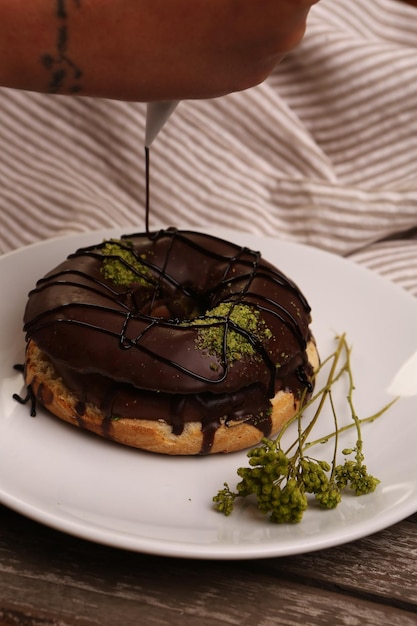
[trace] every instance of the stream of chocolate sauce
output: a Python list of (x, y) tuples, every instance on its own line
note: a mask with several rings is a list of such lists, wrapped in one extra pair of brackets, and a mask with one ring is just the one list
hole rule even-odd
[(145, 231), (149, 237), (150, 231), (149, 227), (150, 211), (150, 148), (145, 145)]

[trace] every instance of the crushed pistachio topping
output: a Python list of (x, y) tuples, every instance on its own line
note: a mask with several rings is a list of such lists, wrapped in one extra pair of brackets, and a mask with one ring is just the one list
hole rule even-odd
[(138, 283), (144, 285), (148, 285), (152, 284), (152, 278), (148, 267), (137, 258), (132, 249), (133, 244), (129, 241), (111, 240), (104, 245), (101, 251), (104, 258), (101, 270), (105, 278), (120, 286), (127, 286), (133, 283)]
[[(206, 350), (209, 354), (222, 358), (226, 346), (225, 355), (229, 361), (235, 361), (240, 359), (244, 356), (257, 356), (257, 351), (248, 337), (252, 337), (261, 342), (271, 338), (272, 332), (260, 316), (260, 312), (247, 304), (222, 303), (218, 306), (206, 312), (204, 316), (196, 319), (192, 323), (200, 326), (196, 342), (198, 350)], [(228, 334), (225, 341), (225, 332)]]

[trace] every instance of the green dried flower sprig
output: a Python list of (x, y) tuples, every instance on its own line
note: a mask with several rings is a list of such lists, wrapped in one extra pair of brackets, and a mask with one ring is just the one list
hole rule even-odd
[[(373, 415), (360, 419), (355, 410), (353, 400), (354, 385), (350, 358), (351, 350), (347, 344), (345, 334), (337, 338), (338, 342), (336, 349), (321, 365), (320, 369), (330, 364), (330, 368), (325, 385), (316, 392), (308, 402), (302, 402), (298, 413), (284, 427), (274, 440), (264, 438), (259, 446), (248, 451), (249, 467), (241, 467), (236, 471), (241, 480), (233, 493), (227, 482), (213, 499), (217, 510), (228, 516), (232, 513), (236, 499), (251, 496), (255, 497), (257, 508), (274, 523), (296, 523), (301, 521), (305, 512), (312, 500), (308, 498), (308, 494), (314, 495), (314, 500), (324, 509), (334, 509), (341, 501), (343, 491), (350, 490), (357, 496), (373, 492), (380, 481), (369, 473), (365, 464), (361, 426), (378, 418), (396, 401), (395, 399)], [(339, 426), (332, 395), (334, 384), (345, 375), (348, 379), (347, 401), (352, 420), (346, 426)], [(308, 440), (327, 400), (330, 404), (335, 430), (330, 434), (314, 441)], [(357, 440), (354, 448), (342, 450), (342, 454), (347, 457), (343, 464), (337, 464), (337, 458), (339, 435), (352, 427), (356, 429)], [(315, 459), (306, 453), (310, 448), (320, 443), (324, 443), (334, 438), (333, 459), (329, 462)], [(294, 421), (298, 426), (298, 435), (293, 444), (285, 451), (282, 447), (283, 435)], [(305, 409), (319, 403), (312, 417), (306, 427), (301, 424)]]

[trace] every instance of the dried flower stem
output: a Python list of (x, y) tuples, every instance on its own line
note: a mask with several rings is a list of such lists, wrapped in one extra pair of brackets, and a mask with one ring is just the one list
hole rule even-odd
[[(276, 523), (300, 521), (309, 503), (306, 494), (313, 494), (322, 508), (334, 508), (341, 502), (341, 493), (346, 487), (358, 495), (370, 493), (377, 487), (379, 480), (368, 473), (364, 464), (363, 443), (361, 428), (363, 424), (373, 421), (385, 413), (395, 400), (391, 402), (370, 417), (358, 418), (353, 401), (353, 393), (355, 389), (351, 365), (351, 351), (344, 334), (337, 338), (338, 342), (336, 349), (321, 365), (319, 371), (330, 362), (330, 368), (325, 384), (306, 402), (301, 402), (301, 407), (297, 413), (283, 428), (275, 440), (263, 439), (262, 444), (248, 452), (250, 468), (238, 468), (237, 473), (241, 480), (237, 485), (237, 492), (232, 492), (226, 482), (213, 500), (217, 510), (228, 516), (232, 511), (236, 497), (255, 496), (258, 509)], [(348, 376), (348, 385), (347, 401), (352, 421), (345, 426), (339, 426), (339, 421), (333, 398), (333, 386), (342, 378), (344, 373)], [(334, 423), (334, 431), (328, 435), (309, 442), (309, 438), (328, 399)], [(339, 435), (352, 427), (356, 428), (356, 446), (352, 449), (346, 449), (341, 452), (347, 457), (355, 452), (354, 461), (346, 459), (343, 465), (337, 465)], [(311, 458), (305, 454), (312, 446), (326, 442), (334, 437), (333, 457), (331, 463)], [(293, 422), (297, 420), (297, 438), (287, 450), (283, 451), (281, 444), (284, 434)], [(303, 427), (302, 418), (306, 409), (319, 402), (307, 426)]]

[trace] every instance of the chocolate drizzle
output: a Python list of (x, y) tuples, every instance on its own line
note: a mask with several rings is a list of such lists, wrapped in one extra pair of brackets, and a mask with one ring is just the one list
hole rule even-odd
[[(28, 385), (26, 389), (26, 396), (21, 396), (16, 393), (12, 396), (14, 400), (23, 405), (30, 404), (30, 416), (35, 418), (36, 414), (36, 398), (33, 392), (31, 385)], [(14, 364), (14, 369), (24, 374), (25, 368), (23, 364)]]
[[(64, 262), (40, 280), (30, 294), (24, 317), (26, 337), (33, 340), (50, 358), (65, 382), (79, 397), (78, 422), (82, 422), (83, 407), (87, 401), (97, 404), (108, 419), (121, 415), (134, 418), (163, 419), (171, 424), (174, 433), (180, 435), (187, 421), (201, 421), (204, 435), (203, 453), (209, 452), (218, 424), (247, 420), (267, 436), (270, 430), (269, 400), (279, 389), (290, 390), (296, 395), (309, 388), (312, 374), (305, 351), (309, 339), (310, 307), (297, 286), (261, 257), (260, 253), (205, 234), (171, 229), (149, 232), (126, 235), (122, 239), (145, 269), (148, 283), (144, 285), (139, 270), (123, 261), (138, 279), (128, 286), (115, 285), (101, 273), (104, 243), (79, 249)], [(260, 337), (232, 319), (232, 310), (243, 303), (257, 313), (271, 333), (266, 337)], [(223, 335), (223, 347), (219, 353), (198, 349), (198, 333), (209, 327), (220, 328)], [(227, 348), (228, 336), (233, 330), (253, 347), (252, 353), (231, 361)], [(206, 312), (228, 302), (228, 314), (206, 321)]]

